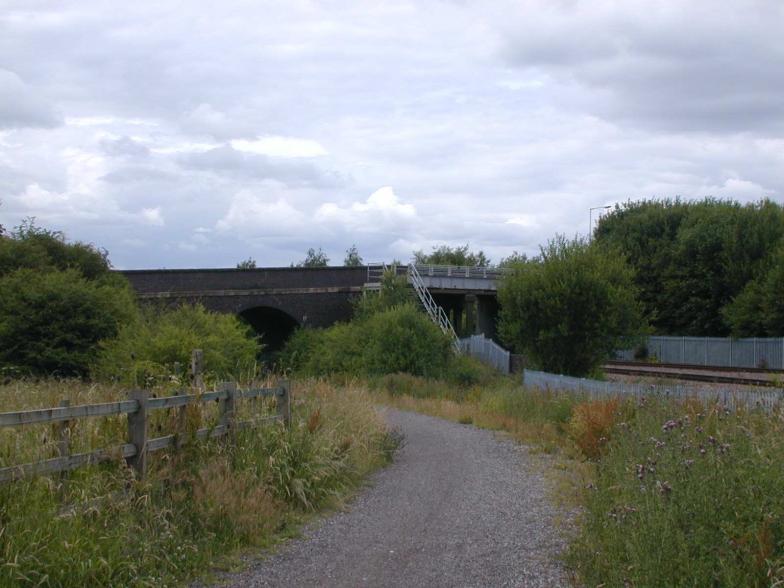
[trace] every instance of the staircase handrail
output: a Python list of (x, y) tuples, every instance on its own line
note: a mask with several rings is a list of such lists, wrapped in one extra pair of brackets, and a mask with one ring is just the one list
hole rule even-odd
[(454, 351), (459, 354), (461, 349), (459, 339), (446, 313), (441, 306), (436, 303), (431, 294), (425, 285), (415, 265), (409, 264), (407, 273), (410, 281), (416, 292), (419, 299), (431, 319), (451, 340)]

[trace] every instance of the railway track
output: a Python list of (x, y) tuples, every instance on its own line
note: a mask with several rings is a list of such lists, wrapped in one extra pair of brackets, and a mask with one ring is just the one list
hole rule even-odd
[(606, 363), (603, 367), (605, 373), (610, 374), (672, 379), (753, 386), (780, 387), (784, 376), (784, 372), (777, 370), (772, 370), (761, 368), (732, 368), (713, 366), (700, 366), (677, 364), (654, 364), (639, 362), (614, 361)]

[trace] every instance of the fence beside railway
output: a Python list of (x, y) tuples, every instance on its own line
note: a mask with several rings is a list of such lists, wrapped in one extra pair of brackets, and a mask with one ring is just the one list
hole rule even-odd
[(461, 351), (486, 363), (492, 366), (504, 374), (509, 374), (511, 369), (510, 360), (510, 352), (498, 345), (491, 339), (486, 338), (482, 333), (465, 338), (459, 340)]
[(694, 398), (735, 409), (742, 407), (747, 409), (760, 408), (767, 410), (784, 405), (784, 389), (776, 388), (757, 388), (741, 387), (723, 384), (708, 387), (689, 384), (657, 384), (603, 381), (559, 375), (527, 369), (523, 371), (523, 383), (526, 387), (552, 391), (563, 391), (584, 394), (592, 398), (603, 398), (625, 396), (633, 396), (637, 398), (667, 398), (677, 399)]
[[(724, 367), (784, 369), (784, 338), (744, 338), (736, 339), (728, 338), (706, 337), (650, 336), (645, 341), (645, 355), (660, 362)], [(640, 349), (628, 349), (616, 352), (616, 358), (623, 360), (634, 360)]]

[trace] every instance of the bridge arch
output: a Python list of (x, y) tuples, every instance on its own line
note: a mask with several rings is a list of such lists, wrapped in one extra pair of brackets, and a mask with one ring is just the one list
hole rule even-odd
[(245, 322), (259, 335), (264, 346), (264, 354), (274, 353), (281, 350), (290, 336), (300, 324), (293, 316), (283, 310), (270, 306), (258, 305), (243, 309), (238, 313), (241, 319)]

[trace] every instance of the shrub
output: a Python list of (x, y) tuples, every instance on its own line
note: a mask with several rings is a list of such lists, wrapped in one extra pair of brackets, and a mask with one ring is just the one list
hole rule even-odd
[(338, 324), (324, 330), (300, 330), (290, 339), (281, 355), (281, 364), (302, 374), (311, 375), (345, 374), (357, 376), (362, 375), (376, 375), (400, 372), (428, 376), (440, 376), (445, 372), (452, 356), (450, 340), (427, 317), (409, 303), (376, 312), (347, 324)]
[(41, 271), (30, 269), (18, 269), (0, 277), (0, 365), (13, 367), (35, 374), (54, 374), (70, 376), (85, 376), (98, 348), (100, 341), (113, 338), (123, 326), (133, 319), (136, 313), (135, 301), (130, 289), (110, 276), (97, 280), (88, 280), (76, 269)]
[(363, 362), (365, 370), (369, 374), (404, 372), (416, 375), (433, 376), (442, 374), (446, 368), (452, 353), (450, 341), (428, 317), (410, 304), (392, 308), (374, 315), (359, 325), (359, 334), (364, 343)]
[(130, 383), (143, 383), (146, 379), (168, 377), (175, 372), (175, 363), (188, 367), (193, 349), (202, 349), (204, 353), (204, 370), (217, 377), (245, 375), (249, 370), (255, 370), (256, 357), (261, 346), (247, 327), (235, 316), (207, 311), (203, 306), (198, 304), (170, 308), (144, 308), (139, 319), (124, 326), (116, 339), (103, 342), (99, 356), (93, 368), (94, 376), (104, 379), (117, 379)]
[(108, 274), (111, 267), (106, 250), (82, 242), (68, 243), (62, 233), (37, 227), (32, 220), (27, 220), (6, 238), (0, 238), (0, 275), (5, 275), (22, 268), (40, 270), (61, 270), (72, 269), (77, 271), (84, 277), (91, 280)]
[(619, 253), (577, 239), (570, 241), (560, 236), (542, 248), (540, 258), (513, 266), (512, 273), (502, 280), (498, 293), (501, 306), (499, 329), (503, 339), (519, 353), (526, 354), (547, 371), (580, 376), (591, 373), (616, 349), (628, 344), (629, 339), (641, 332), (643, 325), (640, 306), (635, 297), (636, 291), (633, 281), (633, 272)]

